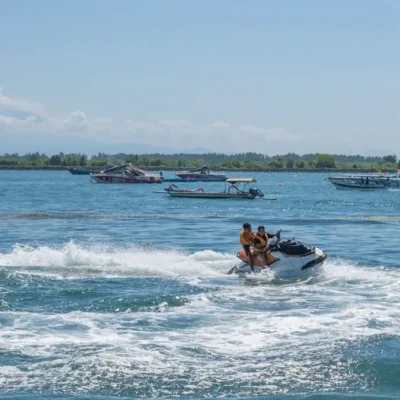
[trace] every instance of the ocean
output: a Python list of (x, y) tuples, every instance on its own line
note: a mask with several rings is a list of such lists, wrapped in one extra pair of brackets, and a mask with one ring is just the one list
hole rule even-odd
[[(250, 201), (173, 198), (152, 192), (168, 185), (112, 185), (90, 184), (88, 176), (74, 176), (65, 171), (0, 171), (0, 399), (58, 399), (62, 400), (146, 398), (213, 399), (219, 398), (262, 399), (382, 399), (400, 397), (400, 224), (400, 190), (362, 192), (336, 190), (326, 179), (328, 175), (317, 173), (244, 173), (228, 174), (257, 178), (256, 186), (277, 201), (254, 200)], [(268, 272), (245, 278), (225, 274), (238, 262), (239, 234), (244, 221), (256, 226), (262, 223), (271, 234), (282, 228), (282, 238), (299, 240), (327, 251), (328, 258), (318, 274), (302, 279), (281, 279)], [(196, 183), (187, 186), (223, 189), (223, 183)]]

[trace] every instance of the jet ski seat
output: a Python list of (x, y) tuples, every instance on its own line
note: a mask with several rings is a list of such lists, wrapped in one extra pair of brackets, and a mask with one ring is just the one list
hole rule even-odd
[(302, 255), (309, 254), (313, 252), (313, 248), (308, 246), (306, 246), (302, 243), (298, 241), (292, 240), (288, 240), (286, 241), (281, 241), (278, 246), (280, 251), (281, 251), (289, 255)]

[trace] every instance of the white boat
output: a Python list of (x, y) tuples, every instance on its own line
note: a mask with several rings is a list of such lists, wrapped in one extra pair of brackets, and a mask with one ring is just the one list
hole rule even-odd
[(346, 175), (332, 176), (327, 179), (338, 189), (363, 190), (379, 190), (393, 188), (400, 188), (400, 174), (382, 174), (355, 174), (353, 175)]
[(163, 183), (163, 177), (159, 175), (148, 174), (144, 171), (136, 167), (133, 164), (129, 163), (106, 169), (98, 174), (90, 174), (90, 178), (92, 182), (99, 183), (105, 183), (134, 184), (145, 183), (149, 184), (154, 183)]
[[(202, 188), (193, 189), (193, 190), (179, 188), (174, 184), (172, 184), (162, 192), (157, 191), (156, 193), (166, 193), (173, 197), (197, 198), (218, 199), (245, 199), (249, 200), (257, 198), (264, 198), (264, 195), (260, 189), (254, 188), (250, 188), (246, 191), (246, 185), (257, 181), (253, 178), (230, 178), (225, 181), (225, 190), (220, 192), (212, 192), (206, 191)], [(276, 198), (270, 198), (267, 200), (276, 200)], [(242, 184), (242, 188), (238, 187)]]

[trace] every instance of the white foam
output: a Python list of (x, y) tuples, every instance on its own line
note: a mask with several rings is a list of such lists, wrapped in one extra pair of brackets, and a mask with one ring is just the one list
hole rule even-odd
[[(138, 385), (146, 381), (152, 395), (167, 395), (166, 391), (184, 375), (187, 387), (196, 393), (216, 385), (233, 382), (235, 394), (242, 397), (249, 393), (248, 382), (254, 382), (250, 394), (284, 393), (285, 388), (326, 388), (327, 376), (332, 389), (348, 386), (349, 380), (359, 387), (367, 384), (368, 376), (358, 375), (342, 360), (347, 345), (382, 335), (397, 335), (400, 329), (400, 312), (397, 306), (400, 302), (400, 271), (391, 268), (355, 266), (344, 260), (325, 262), (323, 276), (309, 280), (279, 281), (263, 278), (258, 281), (226, 278), (227, 284), (221, 283), (220, 290), (188, 296), (190, 301), (179, 307), (170, 307), (164, 303), (160, 304), (159, 312), (104, 313), (73, 312), (65, 314), (17, 313), (0, 313), (0, 320), (5, 321), (0, 332), (0, 349), (19, 352), (25, 356), (48, 357), (52, 359), (24, 365), (24, 369), (6, 368), (0, 369), (0, 385), (14, 385), (37, 390), (55, 382), (59, 391), (80, 392), (101, 391), (108, 382)], [(162, 263), (166, 275), (177, 272), (170, 265), (184, 259), (188, 265), (198, 268), (201, 264), (208, 275), (213, 277), (218, 269), (213, 263), (231, 262), (231, 256), (208, 251), (187, 256), (181, 253), (157, 251), (152, 255), (138, 249), (141, 266), (156, 261)], [(112, 264), (112, 253), (128, 260), (128, 255), (119, 249), (106, 250), (99, 257), (104, 269), (116, 267), (123, 274), (132, 267), (120, 262)], [(38, 248), (9, 256), (11, 261), (20, 260), (36, 250), (36, 266), (42, 252), (46, 253), (48, 248)], [(63, 268), (73, 265), (66, 256), (57, 255)], [(93, 248), (87, 249), (78, 246), (76, 253), (82, 251), (86, 260)], [(157, 378), (157, 387), (147, 380), (149, 376)], [(65, 253), (67, 249), (49, 251)], [(83, 260), (75, 255), (74, 262)]]
[(113, 277), (136, 276), (183, 276), (187, 275), (202, 276), (214, 276), (226, 271), (236, 259), (233, 255), (222, 254), (210, 250), (196, 253), (190, 255), (182, 252), (160, 250), (135, 246), (121, 247), (102, 244), (96, 245), (78, 245), (72, 241), (60, 247), (38, 246), (38, 247), (15, 245), (10, 253), (0, 254), (0, 266), (7, 267), (16, 267), (20, 273), (25, 273), (59, 277), (80, 277), (103, 276)]

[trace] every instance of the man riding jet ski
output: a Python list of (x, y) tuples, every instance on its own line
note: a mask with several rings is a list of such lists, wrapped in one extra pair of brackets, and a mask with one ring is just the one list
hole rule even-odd
[[(292, 240), (281, 241), (280, 236), (280, 230), (271, 240), (267, 249), (263, 248), (260, 240), (255, 235), (253, 243), (254, 247), (251, 251), (251, 256), (249, 257), (244, 249), (238, 252), (237, 256), (242, 262), (228, 271), (228, 274), (234, 274), (242, 275), (249, 274), (253, 272), (260, 272), (265, 269), (269, 269), (279, 276), (289, 276), (308, 275), (310, 271), (314, 270), (322, 264), (327, 259), (327, 254), (320, 249), (312, 246), (307, 246), (298, 241)], [(249, 264), (249, 258), (251, 259), (252, 265)]]

